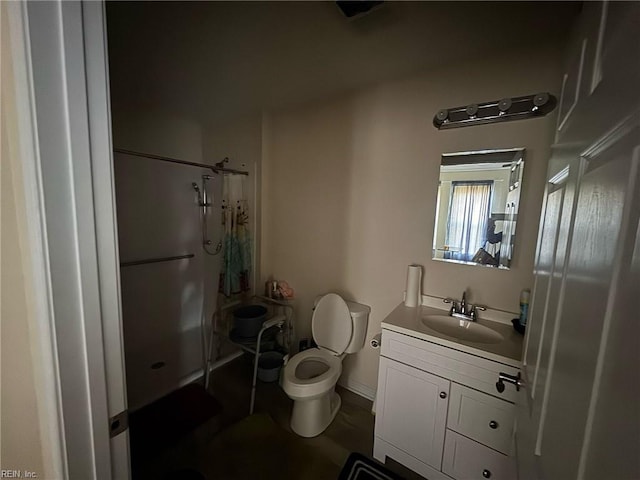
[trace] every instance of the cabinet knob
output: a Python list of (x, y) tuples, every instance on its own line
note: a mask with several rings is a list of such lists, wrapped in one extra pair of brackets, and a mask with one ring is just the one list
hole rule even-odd
[(482, 472), (482, 476), (487, 479), (491, 477), (491, 473), (488, 469), (484, 469)]
[(498, 422), (497, 422), (494, 420), (493, 420), (489, 422), (489, 427), (492, 429), (497, 429), (498, 427)]
[(445, 399), (447, 397), (447, 393), (445, 392), (440, 392), (439, 397), (443, 399)]

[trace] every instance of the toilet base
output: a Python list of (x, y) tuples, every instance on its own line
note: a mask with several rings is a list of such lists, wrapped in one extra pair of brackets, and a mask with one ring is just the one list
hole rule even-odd
[(333, 388), (326, 394), (318, 398), (307, 400), (294, 400), (292, 415), (290, 424), (293, 431), (300, 436), (309, 438), (314, 437), (322, 433), (332, 422), (340, 408), (341, 404), (341, 398)]

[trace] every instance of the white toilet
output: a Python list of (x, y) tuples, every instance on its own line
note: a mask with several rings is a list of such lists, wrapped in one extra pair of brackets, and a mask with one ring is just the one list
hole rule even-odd
[(285, 367), (282, 379), (282, 388), (294, 402), (291, 420), (291, 427), (294, 432), (303, 437), (314, 437), (323, 432), (333, 420), (341, 405), (341, 399), (334, 389), (342, 371), (342, 360), (346, 354), (358, 352), (364, 345), (370, 309), (368, 306), (343, 300), (340, 296), (334, 293), (329, 293), (316, 299), (312, 319), (312, 329), (313, 337), (318, 347), (305, 350), (293, 356)]

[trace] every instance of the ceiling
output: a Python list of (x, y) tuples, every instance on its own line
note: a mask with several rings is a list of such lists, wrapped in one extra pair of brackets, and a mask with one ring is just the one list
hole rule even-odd
[(386, 2), (379, 8), (360, 18), (348, 20), (333, 2), (107, 2), (107, 15), (112, 99), (116, 109), (160, 109), (214, 122), (265, 109), (273, 110), (327, 97), (357, 88), (431, 69), (450, 63), (474, 59), (501, 49), (511, 49), (542, 42), (563, 42), (580, 7), (581, 2)]

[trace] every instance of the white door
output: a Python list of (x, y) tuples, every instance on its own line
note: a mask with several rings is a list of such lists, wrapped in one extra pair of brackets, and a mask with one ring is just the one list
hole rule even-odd
[(378, 392), (382, 394), (377, 399), (377, 408), (375, 432), (382, 439), (434, 468), (440, 471), (442, 458), (450, 381), (384, 357), (380, 357), (380, 368)]
[(640, 186), (640, 92), (637, 87), (640, 77), (640, 38), (636, 23), (640, 13), (638, 3), (594, 4), (586, 5), (578, 30), (578, 62), (568, 62), (579, 69), (567, 76), (578, 79), (573, 92), (567, 92), (574, 100), (566, 111), (561, 111), (561, 128), (554, 150), (537, 252), (534, 293), (523, 361), (524, 388), (520, 397), (516, 442), (520, 478), (568, 479), (605, 478), (627, 479), (640, 478), (640, 464), (637, 453), (640, 449), (640, 324), (637, 320), (637, 300), (640, 294)]
[(93, 195), (94, 200), (98, 269), (100, 284), (102, 325), (110, 439), (112, 476), (113, 480), (124, 480), (130, 478), (130, 468), (128, 414), (121, 298), (115, 191), (115, 180), (111, 126), (105, 6), (103, 2), (85, 1), (82, 5), (82, 21), (85, 55), (85, 68), (87, 79), (87, 102), (89, 122)]
[(130, 478), (127, 423), (127, 411), (121, 325), (118, 257), (113, 180), (104, 6), (102, 2), (51, 2), (24, 2), (20, 6), (29, 48), (31, 109), (34, 113), (34, 130), (37, 135), (37, 159), (42, 192), (41, 213), (46, 221), (46, 251), (52, 300), (54, 328), (52, 341), (56, 348), (60, 405), (59, 411), (63, 424), (64, 477), (90, 479), (107, 478), (126, 479)]

